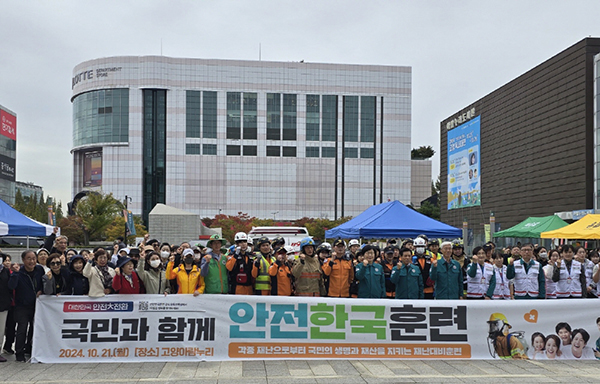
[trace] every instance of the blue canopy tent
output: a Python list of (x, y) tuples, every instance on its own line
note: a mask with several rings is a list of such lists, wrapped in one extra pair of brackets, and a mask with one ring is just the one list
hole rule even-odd
[(415, 237), (421, 234), (434, 238), (457, 238), (462, 237), (462, 230), (448, 225), (426, 216), (408, 207), (396, 200), (372, 206), (353, 219), (325, 232), (325, 238), (396, 238)]
[(34, 237), (41, 236), (49, 236), (53, 231), (53, 227), (33, 220), (22, 214), (0, 199), (0, 236), (12, 235), (13, 236), (30, 236)]

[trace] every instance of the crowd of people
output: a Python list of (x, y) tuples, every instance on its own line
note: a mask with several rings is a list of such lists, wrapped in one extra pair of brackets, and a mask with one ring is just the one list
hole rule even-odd
[(252, 239), (244, 232), (235, 233), (234, 244), (227, 248), (225, 239), (218, 235), (211, 236), (205, 246), (186, 242), (174, 245), (145, 237), (138, 247), (128, 247), (120, 238), (110, 250), (99, 247), (91, 251), (69, 249), (67, 236), (57, 236), (57, 228), (40, 249), (24, 251), (21, 256), (22, 264), (12, 263), (10, 255), (0, 252), (0, 326), (0, 342), (5, 337), (3, 347), (4, 353), (15, 354), (17, 361), (26, 361), (26, 355), (30, 354), (36, 298), (40, 295), (85, 295), (99, 297), (111, 294), (213, 294), (311, 296), (405, 299), (542, 299), (598, 297), (597, 284), (600, 277), (598, 251), (567, 245), (552, 250), (528, 244), (497, 250), (493, 243), (475, 247), (470, 257), (465, 254), (461, 242), (430, 240), (424, 235), (398, 242), (393, 238), (383, 248), (375, 244), (363, 244), (356, 238), (347, 243), (341, 239), (318, 244), (310, 237), (302, 239), (298, 253), (281, 237)]

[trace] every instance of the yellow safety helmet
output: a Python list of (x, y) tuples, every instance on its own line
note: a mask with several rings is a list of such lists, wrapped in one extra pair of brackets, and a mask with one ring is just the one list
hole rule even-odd
[(501, 313), (493, 313), (490, 317), (489, 321), (496, 321), (500, 320), (504, 322), (504, 323), (508, 323), (506, 316)]

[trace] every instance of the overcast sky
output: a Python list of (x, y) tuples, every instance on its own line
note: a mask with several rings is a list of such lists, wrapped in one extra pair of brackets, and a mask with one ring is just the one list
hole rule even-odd
[[(411, 66), (413, 75), (412, 102), (412, 146), (431, 145), (439, 153), (439, 122), (554, 55), (588, 36), (600, 37), (600, 1), (505, 0), (499, 1), (199, 1), (14, 1), (0, 0), (0, 104), (17, 113), (17, 180), (40, 184), (46, 193), (66, 203), (71, 200), (72, 156), (72, 124), (71, 83), (73, 67), (80, 62), (101, 57), (125, 55), (158, 55), (162, 52), (165, 56), (180, 57), (257, 60), (260, 43), (262, 47), (262, 60)], [(434, 179), (439, 173), (439, 157), (436, 153), (433, 170)]]

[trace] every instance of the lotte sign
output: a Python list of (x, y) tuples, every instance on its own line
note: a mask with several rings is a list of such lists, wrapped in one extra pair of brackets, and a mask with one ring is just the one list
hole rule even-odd
[(16, 117), (0, 109), (0, 134), (9, 138), (16, 141)]

